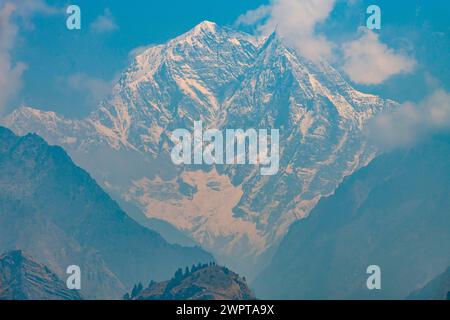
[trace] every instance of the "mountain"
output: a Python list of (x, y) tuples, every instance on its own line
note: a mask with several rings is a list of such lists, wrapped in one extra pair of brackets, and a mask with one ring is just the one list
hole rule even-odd
[(447, 268), (447, 270), (432, 280), (426, 285), (422, 288), (414, 292), (408, 296), (408, 299), (413, 300), (450, 300), (450, 268)]
[(0, 256), (0, 300), (81, 300), (81, 297), (77, 291), (67, 289), (66, 285), (47, 267), (41, 264), (36, 262), (29, 256), (20, 251), (13, 251)]
[[(281, 243), (269, 266), (259, 275), (254, 284), (258, 297), (301, 299), (404, 299), (412, 292), (422, 287), (450, 265), (450, 210), (450, 136), (443, 135), (410, 149), (397, 150), (380, 156), (345, 180), (333, 195), (321, 200), (309, 217), (292, 225), (288, 233)], [(366, 283), (369, 276), (366, 271), (372, 264), (381, 268), (381, 290), (367, 290)]]
[(158, 282), (151, 281), (148, 287), (144, 289), (141, 284), (134, 287), (132, 293), (125, 296), (126, 299), (139, 300), (255, 300), (253, 294), (246, 284), (246, 280), (235, 273), (224, 267), (211, 264), (200, 265), (191, 267), (190, 271), (187, 267), (185, 272), (180, 268), (171, 280), (157, 283)]
[(82, 295), (87, 298), (119, 298), (127, 288), (138, 282), (151, 276), (155, 279), (166, 279), (178, 266), (196, 262), (213, 260), (212, 256), (198, 247), (184, 247), (167, 243), (159, 234), (140, 225), (129, 217), (97, 184), (85, 171), (75, 165), (62, 148), (49, 145), (37, 135), (31, 134), (21, 137), (17, 136), (8, 129), (0, 127), (0, 252), (20, 249), (31, 253), (34, 258), (51, 268), (62, 279), (66, 279), (66, 268), (71, 265), (78, 265), (82, 272)]
[[(396, 107), (396, 103), (354, 90), (337, 71), (325, 62), (313, 63), (304, 59), (282, 41), (275, 33), (268, 37), (259, 38), (205, 21), (186, 33), (164, 44), (151, 46), (136, 56), (133, 62), (123, 73), (108, 99), (104, 101), (84, 120), (67, 119), (55, 113), (26, 107), (19, 108), (2, 121), (6, 126), (21, 134), (36, 132), (52, 143), (64, 146), (76, 162), (89, 171), (103, 187), (118, 198), (139, 207), (148, 217), (166, 221), (211, 252), (221, 261), (240, 272), (253, 275), (263, 263), (258, 257), (269, 256), (293, 222), (306, 216), (321, 197), (331, 194), (344, 177), (370, 162), (376, 154), (376, 149), (367, 143), (362, 133), (366, 122), (378, 112)], [(280, 167), (277, 175), (261, 176), (258, 165), (175, 166), (170, 159), (171, 142), (169, 133), (178, 128), (192, 129), (194, 121), (202, 120), (205, 128), (280, 129)]]

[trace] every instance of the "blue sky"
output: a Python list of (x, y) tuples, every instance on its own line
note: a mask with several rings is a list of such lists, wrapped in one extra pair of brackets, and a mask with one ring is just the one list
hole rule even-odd
[[(68, 76), (80, 73), (106, 81), (110, 80), (128, 64), (130, 51), (139, 46), (163, 42), (188, 30), (203, 20), (211, 20), (221, 24), (231, 24), (242, 12), (258, 6), (262, 1), (246, 0), (209, 1), (205, 0), (187, 1), (180, 0), (170, 1), (126, 1), (82, 0), (74, 2), (82, 9), (82, 31), (68, 31), (65, 25), (66, 15), (62, 12), (50, 15), (37, 14), (32, 18), (33, 28), (22, 28), (19, 41), (14, 50), (13, 58), (17, 61), (23, 61), (28, 65), (23, 77), (24, 85), (20, 95), (8, 104), (10, 109), (20, 102), (44, 109), (55, 109), (65, 114), (75, 116), (83, 116), (95, 106), (91, 105), (92, 99), (85, 99), (82, 91), (68, 88), (66, 83)], [(97, 17), (103, 15), (106, 9), (110, 12), (117, 26), (116, 30), (109, 32), (95, 32), (89, 26)], [(62, 8), (67, 7), (67, 1), (46, 1), (51, 6)]]
[[(82, 31), (69, 31), (65, 25), (66, 15), (62, 9), (68, 7), (68, 2), (47, 0), (46, 4), (50, 7), (60, 9), (50, 12), (37, 12), (23, 17), (13, 16), (18, 32), (10, 52), (12, 63), (22, 62), (27, 66), (21, 77), (21, 89), (9, 99), (3, 111), (8, 112), (22, 103), (41, 109), (57, 111), (67, 116), (82, 117), (92, 110), (117, 76), (129, 64), (129, 53), (136, 47), (163, 42), (188, 30), (201, 21), (210, 20), (222, 25), (232, 25), (239, 16), (271, 1), (253, 0), (194, 0), (144, 1), (132, 0), (126, 1), (82, 0), (71, 2), (80, 6), (82, 11)], [(380, 84), (367, 86), (354, 83), (359, 89), (399, 100), (418, 100), (427, 94), (428, 86), (439, 85), (448, 90), (450, 80), (448, 66), (450, 47), (449, 30), (450, 2), (445, 0), (374, 0), (370, 1), (354, 0), (349, 5), (346, 1), (338, 0), (330, 16), (316, 28), (337, 43), (347, 41), (356, 35), (358, 27), (365, 24), (366, 15), (365, 10), (369, 4), (378, 4), (382, 9), (382, 28), (378, 33), (382, 41), (394, 49), (405, 52), (418, 61), (416, 69), (409, 74), (395, 76)], [(103, 16), (112, 22), (103, 29), (94, 27), (93, 23)], [(86, 86), (97, 88), (97, 94), (92, 94)], [(8, 0), (0, 0), (1, 7)], [(19, 4), (27, 0), (13, 0)], [(255, 28), (248, 27), (249, 32)]]

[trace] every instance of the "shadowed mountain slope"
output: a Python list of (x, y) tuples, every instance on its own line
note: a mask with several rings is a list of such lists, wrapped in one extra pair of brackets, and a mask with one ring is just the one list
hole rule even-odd
[[(260, 297), (300, 299), (387, 298), (404, 299), (412, 292), (423, 286), (438, 275), (450, 265), (450, 136), (439, 136), (415, 148), (397, 151), (382, 155), (367, 166), (346, 179), (333, 195), (320, 201), (309, 217), (294, 224), (282, 242), (270, 265), (255, 281), (256, 294)], [(378, 265), (381, 269), (382, 289), (369, 291), (366, 286), (366, 268), (371, 265)]]
[(18, 249), (23, 249), (48, 266), (62, 277), (68, 265), (79, 265), (84, 276), (83, 295), (89, 298), (103, 298), (120, 297), (126, 289), (137, 282), (147, 278), (162, 279), (166, 278), (180, 265), (213, 260), (210, 254), (197, 247), (184, 247), (167, 243), (159, 234), (141, 226), (129, 217), (97, 184), (85, 171), (75, 165), (62, 148), (48, 145), (40, 136), (31, 134), (21, 137), (14, 135), (10, 130), (0, 127), (0, 252)]

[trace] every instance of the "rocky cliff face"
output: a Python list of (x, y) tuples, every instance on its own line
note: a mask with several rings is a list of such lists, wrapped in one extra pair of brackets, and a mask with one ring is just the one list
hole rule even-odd
[[(362, 134), (366, 121), (382, 110), (394, 107), (396, 103), (354, 90), (336, 70), (324, 62), (314, 64), (301, 58), (294, 50), (288, 47), (274, 34), (267, 38), (257, 38), (208, 22), (203, 22), (188, 32), (164, 44), (153, 46), (136, 56), (134, 61), (124, 73), (111, 94), (89, 117), (83, 120), (66, 119), (56, 114), (25, 107), (18, 109), (3, 122), (18, 133), (37, 132), (53, 143), (64, 146), (76, 161), (89, 171), (114, 196), (139, 206), (149, 217), (165, 220), (187, 234), (226, 263), (250, 274), (255, 270), (256, 258), (279, 242), (291, 223), (306, 216), (322, 196), (330, 195), (343, 178), (371, 161), (377, 150), (367, 144)], [(205, 128), (280, 129), (280, 167), (276, 176), (261, 176), (258, 167), (248, 165), (201, 167), (173, 165), (169, 156), (171, 147), (170, 132), (178, 128), (192, 129), (194, 121), (203, 121)]]
[(65, 283), (58, 278), (56, 274), (51, 271), (48, 267), (36, 262), (28, 255), (20, 251), (13, 251), (0, 256), (0, 300), (80, 300), (81, 297), (77, 290), (70, 290), (66, 287)]

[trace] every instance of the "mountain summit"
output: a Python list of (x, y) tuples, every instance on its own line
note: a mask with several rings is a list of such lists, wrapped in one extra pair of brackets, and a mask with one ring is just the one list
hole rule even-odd
[(255, 298), (253, 294), (246, 284), (246, 280), (235, 273), (224, 267), (211, 264), (198, 264), (190, 269), (186, 268), (184, 272), (180, 268), (175, 274), (171, 280), (158, 283), (152, 280), (147, 288), (143, 288), (141, 284), (135, 286), (131, 294), (127, 294), (124, 298), (135, 300), (254, 300)]
[[(331, 194), (343, 178), (373, 160), (376, 150), (365, 141), (362, 132), (366, 122), (377, 113), (394, 107), (396, 103), (354, 90), (334, 68), (324, 62), (316, 64), (304, 59), (274, 34), (266, 38), (259, 38), (208, 22), (203, 22), (190, 31), (163, 44), (151, 46), (136, 56), (132, 64), (125, 70), (110, 96), (85, 120), (65, 119), (57, 114), (26, 108), (19, 109), (4, 119), (4, 123), (18, 133), (37, 132), (52, 143), (64, 146), (75, 160), (86, 169), (117, 199), (137, 206), (149, 217), (166, 221), (185, 233), (214, 254), (224, 263), (241, 272), (255, 273), (259, 256), (276, 246), (293, 222), (306, 216), (321, 197)], [(280, 171), (274, 176), (260, 176), (258, 167), (227, 165), (210, 167), (174, 166), (170, 160), (170, 132), (178, 128), (192, 129), (194, 121), (201, 121), (206, 128), (280, 129)]]

